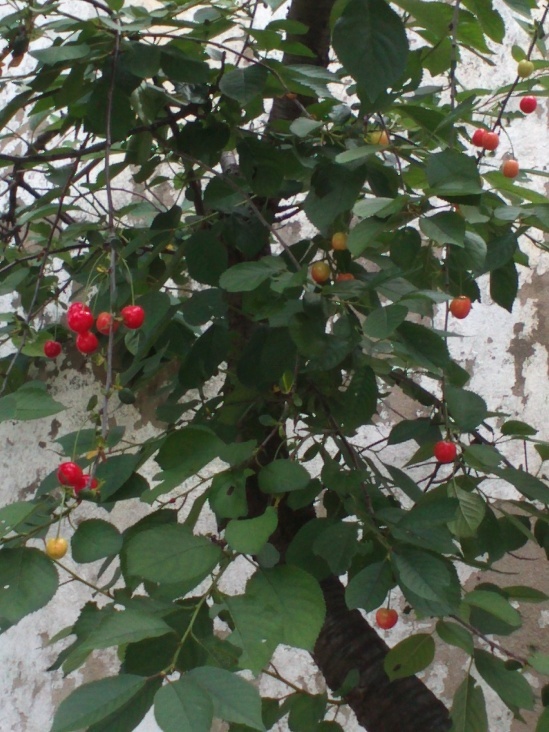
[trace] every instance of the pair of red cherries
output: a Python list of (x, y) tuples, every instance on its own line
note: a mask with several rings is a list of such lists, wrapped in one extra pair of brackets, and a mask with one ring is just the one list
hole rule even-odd
[(96, 490), (99, 484), (97, 478), (88, 474), (84, 474), (82, 468), (72, 461), (68, 461), (60, 464), (57, 471), (57, 477), (62, 486), (72, 487), (76, 495), (83, 489)]
[[(76, 346), (79, 351), (84, 354), (90, 354), (96, 351), (99, 346), (99, 341), (97, 337), (91, 330), (94, 324), (98, 332), (104, 335), (108, 335), (110, 331), (116, 332), (119, 326), (119, 321), (115, 319), (111, 313), (103, 312), (95, 319), (89, 306), (81, 302), (75, 302), (69, 306), (67, 314), (67, 324), (70, 330), (77, 333)], [(145, 311), (140, 305), (127, 305), (120, 312), (120, 316), (124, 325), (129, 329), (135, 330), (141, 327), (145, 319)], [(63, 346), (57, 341), (49, 340), (45, 342), (43, 350), (46, 357), (55, 358), (60, 355)]]

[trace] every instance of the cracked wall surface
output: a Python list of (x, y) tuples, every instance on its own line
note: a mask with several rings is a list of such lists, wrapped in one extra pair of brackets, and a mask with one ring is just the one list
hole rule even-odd
[[(469, 387), (483, 396), (493, 411), (501, 411), (539, 427), (539, 437), (549, 441), (549, 254), (523, 242), (530, 258), (531, 270), (520, 269), (520, 295), (511, 315), (492, 304), (484, 282), (482, 302), (475, 305), (467, 320), (451, 326), (462, 337), (451, 339), (451, 354), (474, 375)], [(0, 663), (4, 673), (0, 677), (0, 732), (41, 732), (49, 728), (55, 707), (75, 686), (116, 671), (116, 660), (113, 651), (94, 653), (84, 667), (64, 679), (60, 671), (46, 671), (56, 658), (59, 647), (47, 645), (52, 635), (74, 622), (87, 592), (72, 582), (66, 582), (46, 608), (29, 616), (3, 635), (0, 642)], [(74, 352), (61, 359), (58, 368), (48, 365), (44, 371), (53, 376), (53, 394), (69, 408), (58, 416), (29, 423), (0, 423), (1, 504), (28, 498), (59, 461), (50, 444), (58, 435), (80, 428), (85, 420), (85, 404), (100, 388), (92, 369)], [(515, 154), (524, 169), (535, 166), (549, 173), (548, 98), (542, 98), (535, 114), (513, 122), (510, 128)], [(461, 680), (467, 659), (459, 650), (446, 647), (438, 651), (436, 662), (424, 680), (447, 703)], [(509, 584), (531, 583), (549, 594), (549, 574), (545, 559), (530, 548), (498, 566)], [(525, 644), (549, 654), (549, 612), (536, 605), (522, 605), (524, 628), (506, 642), (513, 649)], [(301, 685), (313, 691), (321, 684), (321, 677), (308, 655), (279, 647), (274, 663)], [(524, 46), (525, 39), (514, 29), (493, 70), (479, 70), (472, 57), (464, 73), (477, 83), (503, 84), (513, 76), (515, 65), (508, 50), (514, 42)], [(154, 399), (116, 410), (116, 423), (126, 425), (130, 438), (139, 440), (155, 434)], [(533, 730), (532, 716), (525, 715), (526, 724), (515, 721), (490, 689), (485, 691), (489, 705), (490, 729), (496, 732), (523, 732)], [(403, 612), (398, 625), (384, 636), (392, 646), (411, 632), (432, 627), (427, 621), (414, 621)], [(148, 506), (134, 502), (117, 506), (110, 516), (120, 527), (133, 523), (148, 511)], [(406, 400), (394, 394), (390, 405), (403, 411), (407, 418), (417, 417)], [(337, 718), (347, 732), (360, 730), (351, 713), (342, 712)], [(141, 732), (159, 732), (151, 711), (137, 729)], [(283, 688), (273, 679), (262, 679), (261, 686), (273, 693)], [(294, 223), (285, 234), (290, 240), (301, 238), (304, 232)], [(515, 495), (506, 485), (494, 487), (503, 501)], [(94, 506), (83, 506), (79, 520), (98, 515)], [(239, 576), (232, 576), (233, 588), (244, 584), (244, 569)], [(466, 587), (473, 588), (479, 579), (476, 573), (470, 572)], [(540, 192), (546, 192), (544, 178), (533, 178)], [(153, 464), (142, 472), (151, 479), (156, 469)], [(496, 583), (502, 576), (494, 574), (491, 579)], [(96, 566), (85, 568), (92, 576)], [(304, 224), (307, 233), (311, 234), (310, 224)], [(502, 154), (509, 147), (502, 141)], [(514, 456), (520, 464), (518, 448)], [(283, 721), (280, 731), (288, 729)]]

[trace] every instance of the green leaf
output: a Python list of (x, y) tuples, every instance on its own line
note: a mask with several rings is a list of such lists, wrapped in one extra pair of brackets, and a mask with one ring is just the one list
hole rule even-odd
[(350, 0), (336, 22), (333, 33), (333, 46), (339, 59), (346, 69), (356, 80), (360, 89), (364, 91), (368, 99), (373, 102), (404, 73), (408, 55), (408, 41), (402, 20), (388, 4), (382, 0)]
[(73, 560), (80, 563), (92, 562), (106, 557), (118, 554), (122, 547), (122, 537), (117, 529), (109, 522), (98, 519), (86, 520), (79, 524), (71, 540), (71, 552)]
[(371, 338), (383, 339), (388, 338), (405, 319), (409, 311), (407, 307), (399, 304), (392, 304), (387, 306), (378, 308), (369, 314), (363, 326), (364, 333)]
[(27, 533), (32, 530), (38, 525), (47, 526), (50, 522), (50, 513), (52, 506), (49, 502), (42, 499), (32, 501), (21, 501), (9, 504), (0, 509), (0, 538), (6, 536), (12, 532), (23, 534)]
[(102, 622), (87, 636), (79, 647), (79, 650), (84, 651), (123, 645), (129, 643), (134, 643), (149, 638), (156, 638), (174, 632), (172, 628), (159, 618), (137, 610), (127, 609), (107, 614)]
[(218, 286), (220, 276), (224, 273), (228, 266), (228, 255), (226, 246), (210, 231), (198, 231), (184, 242), (185, 257), (190, 277), (203, 284)]
[(227, 96), (237, 101), (244, 106), (261, 94), (267, 80), (269, 72), (266, 67), (258, 64), (255, 64), (243, 69), (237, 68), (227, 72), (221, 77), (219, 84), (220, 91)]
[(454, 521), (447, 524), (454, 535), (460, 538), (474, 537), (484, 517), (486, 509), (486, 504), (478, 494), (461, 489), (458, 485), (453, 482), (448, 485), (448, 496), (457, 498), (458, 504), (458, 510)]
[(445, 389), (446, 402), (451, 416), (461, 430), (465, 432), (473, 430), (485, 419), (488, 413), (487, 406), (483, 398), (471, 391), (447, 385)]
[(220, 287), (230, 292), (249, 292), (256, 289), (259, 285), (275, 276), (280, 274), (286, 269), (286, 265), (282, 259), (269, 256), (261, 259), (255, 262), (246, 262), (235, 265), (222, 274), (219, 281)]
[(449, 244), (463, 247), (466, 227), (465, 221), (464, 217), (454, 212), (441, 212), (429, 217), (420, 218), (420, 230), (430, 239), (441, 246)]
[(261, 710), (261, 700), (257, 689), (248, 682), (236, 675), (220, 668), (204, 666), (192, 669), (186, 677), (198, 684), (202, 689), (208, 693), (214, 704), (214, 716), (225, 721), (243, 724), (261, 732), (265, 729), (262, 721)]
[(242, 648), (244, 652), (240, 661), (241, 667), (250, 668), (255, 674), (268, 662), (277, 645), (281, 643), (311, 651), (316, 641), (324, 620), (325, 608), (323, 596), (318, 582), (306, 572), (294, 566), (279, 566), (272, 569), (259, 570), (249, 581), (244, 595), (224, 598), (234, 622), (235, 628), (230, 640)]
[(364, 167), (351, 170), (344, 166), (333, 163), (324, 163), (317, 166), (311, 180), (311, 188), (303, 204), (303, 209), (310, 222), (323, 232), (327, 232), (328, 228), (338, 215), (351, 210), (362, 188), (365, 178), (365, 171)]
[(100, 462), (97, 467), (96, 476), (99, 480), (103, 482), (100, 493), (101, 499), (104, 501), (114, 495), (131, 477), (140, 460), (140, 455), (136, 453), (110, 456), (108, 460)]
[(495, 302), (509, 312), (512, 312), (512, 308), (518, 291), (518, 274), (515, 263), (511, 260), (503, 267), (494, 270), (490, 272), (490, 295)]
[(140, 532), (129, 540), (125, 550), (127, 569), (129, 575), (160, 583), (174, 583), (183, 582), (197, 578), (199, 582), (214, 569), (221, 557), (221, 549), (204, 537), (194, 536), (191, 530), (184, 526), (178, 524), (160, 526)]
[(283, 707), (285, 711), (289, 710), (288, 725), (289, 729), (293, 732), (300, 732), (304, 730), (315, 730), (315, 732), (319, 729), (318, 725), (325, 715), (327, 703), (327, 699), (325, 694), (313, 694), (297, 692), (288, 697), (285, 701)]
[(165, 440), (156, 457), (156, 461), (163, 470), (177, 470), (180, 483), (197, 473), (216, 457), (224, 445), (213, 432), (206, 428), (199, 426), (189, 426), (178, 430), (173, 433)]
[(467, 654), (472, 655), (474, 651), (474, 642), (471, 633), (464, 627), (455, 623), (439, 620), (436, 625), (436, 630), (441, 640), (450, 645), (458, 647), (465, 651)]
[(345, 590), (345, 597), (347, 605), (349, 609), (361, 608), (367, 612), (374, 610), (382, 604), (391, 588), (394, 586), (393, 574), (389, 563), (385, 561), (375, 563), (367, 566), (351, 578)]
[(323, 122), (304, 117), (299, 117), (292, 122), (290, 126), (290, 131), (298, 137), (303, 138), (322, 127), (324, 123)]
[(451, 716), (453, 723), (453, 732), (489, 732), (485, 701), (482, 689), (469, 674), (466, 677), (455, 693), (451, 712)]
[(315, 540), (313, 544), (313, 553), (325, 560), (333, 573), (336, 575), (340, 575), (346, 572), (354, 556), (358, 550), (358, 529), (357, 525), (349, 522), (340, 522), (332, 526), (327, 527)]
[(233, 520), (229, 522), (225, 531), (225, 538), (230, 547), (235, 551), (244, 554), (258, 554), (276, 528), (278, 523), (278, 517), (276, 509), (272, 506), (268, 506), (263, 515), (250, 519)]
[(162, 46), (161, 61), (161, 68), (171, 81), (186, 82), (193, 84), (199, 84), (206, 83), (209, 79), (210, 70), (208, 65), (204, 62), (196, 58), (177, 47), (177, 42)]
[(65, 410), (64, 405), (54, 400), (47, 391), (46, 385), (39, 381), (32, 381), (24, 384), (16, 391), (0, 398), (0, 422), (8, 420), (27, 421), (47, 417)]
[(53, 46), (48, 48), (30, 51), (31, 55), (38, 59), (42, 63), (46, 65), (51, 65), (68, 61), (74, 61), (84, 58), (90, 54), (90, 48), (86, 43), (80, 44), (69, 44)]
[(0, 550), (0, 586), (3, 590), (0, 594), (0, 632), (3, 632), (27, 615), (46, 605), (56, 593), (58, 585), (58, 576), (55, 567), (45, 554), (37, 549), (23, 548), (5, 549)]
[(545, 675), (549, 675), (549, 655), (537, 652), (530, 655), (528, 659), (528, 664), (534, 668), (538, 672)]
[(118, 675), (120, 676), (109, 677), (83, 685), (75, 690), (61, 702), (54, 717), (53, 725), (50, 732), (76, 732), (104, 719), (123, 706), (132, 698), (137, 697), (147, 683), (147, 678), (133, 675)]
[(532, 500), (537, 500), (545, 504), (549, 504), (549, 487), (543, 481), (524, 471), (513, 468), (493, 468), (492, 471), (499, 477), (511, 484), (521, 493), (526, 497)]
[(534, 603), (543, 602), (549, 599), (549, 596), (545, 593), (537, 589), (527, 586), (517, 585), (515, 586), (507, 586), (502, 589), (508, 597), (514, 600), (518, 600), (524, 602), (532, 602)]
[(390, 650), (384, 660), (384, 669), (388, 676), (390, 681), (411, 676), (421, 671), (431, 664), (434, 658), (435, 650), (435, 644), (431, 635), (427, 634), (417, 634), (409, 637), (400, 642)]
[(443, 368), (449, 363), (450, 359), (446, 342), (438, 335), (428, 328), (419, 324), (406, 321), (399, 326), (397, 331), (403, 339), (406, 346), (407, 350), (412, 356), (420, 361), (420, 365), (424, 365), (424, 359), (435, 365)]
[(528, 424), (518, 420), (508, 420), (501, 426), (500, 430), (503, 435), (523, 437), (532, 436), (537, 434), (538, 430)]
[(210, 732), (212, 726), (214, 705), (209, 692), (187, 675), (163, 686), (156, 694), (154, 704), (154, 713), (157, 723), (164, 732)]
[(258, 475), (259, 488), (265, 493), (272, 494), (277, 494), (300, 490), (306, 487), (310, 480), (310, 476), (306, 469), (300, 463), (287, 459), (281, 459), (273, 461), (262, 468)]
[(363, 365), (355, 370), (344, 396), (341, 421), (345, 430), (354, 431), (359, 427), (370, 422), (372, 416), (376, 413), (378, 396), (379, 395), (375, 373), (369, 365)]
[(549, 732), (549, 707), (545, 707), (542, 712), (538, 720), (536, 727), (535, 732)]
[(479, 195), (482, 191), (481, 181), (476, 162), (474, 158), (453, 150), (448, 149), (439, 153), (435, 153), (429, 156), (426, 166), (426, 173), (431, 193), (442, 198), (448, 198)]
[(512, 710), (517, 708), (531, 710), (534, 706), (534, 696), (531, 688), (526, 679), (517, 671), (507, 669), (504, 662), (485, 651), (477, 649), (474, 656), (477, 670), (487, 684), (492, 687), (506, 705)]
[(440, 558), (428, 552), (402, 545), (398, 550), (392, 553), (391, 559), (399, 584), (406, 596), (408, 590), (418, 597), (446, 608), (448, 614), (456, 611), (460, 597), (460, 586), (452, 566)]
[(477, 607), (487, 612), (511, 626), (519, 628), (522, 624), (522, 620), (519, 612), (513, 608), (509, 602), (499, 593), (482, 590), (473, 590), (464, 597), (464, 602), (472, 606)]

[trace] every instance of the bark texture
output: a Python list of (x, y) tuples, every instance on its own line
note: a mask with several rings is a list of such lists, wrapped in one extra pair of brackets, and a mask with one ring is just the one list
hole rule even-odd
[(313, 656), (327, 683), (334, 690), (341, 688), (345, 682), (349, 673), (356, 669), (359, 674), (359, 682), (344, 698), (355, 713), (360, 723), (369, 732), (445, 732), (452, 728), (447, 709), (416, 676), (390, 682), (383, 669), (383, 662), (389, 648), (357, 610), (350, 610), (346, 607), (343, 584), (334, 576), (321, 583), (326, 603), (327, 611), (325, 623), (317, 642)]

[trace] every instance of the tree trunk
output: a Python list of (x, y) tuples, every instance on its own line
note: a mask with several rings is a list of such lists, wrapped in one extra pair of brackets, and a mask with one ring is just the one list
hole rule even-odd
[(359, 722), (369, 732), (444, 732), (450, 729), (451, 725), (447, 709), (422, 682), (413, 676), (391, 682), (382, 668), (388, 647), (357, 610), (348, 610), (345, 601), (343, 584), (335, 577), (330, 577), (321, 583), (326, 603), (327, 613), (324, 625), (315, 647), (313, 657), (331, 689), (337, 690), (343, 686), (349, 674), (356, 669), (359, 674), (359, 681), (344, 698), (355, 713)]

